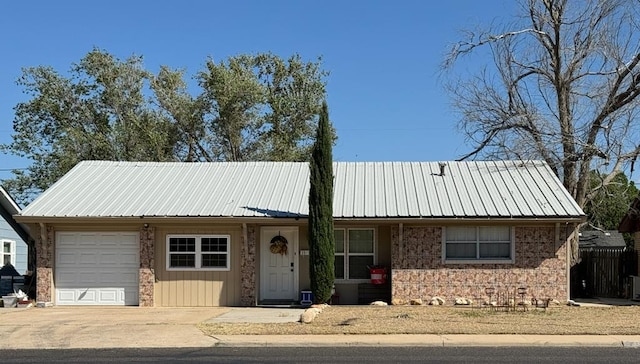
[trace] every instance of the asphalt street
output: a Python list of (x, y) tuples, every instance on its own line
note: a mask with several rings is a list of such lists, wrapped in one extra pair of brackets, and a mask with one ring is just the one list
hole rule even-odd
[(569, 348), (547, 347), (389, 347), (382, 348), (356, 347), (323, 348), (319, 347), (303, 348), (234, 348), (214, 347), (208, 348), (85, 349), (25, 350), (0, 350), (0, 356), (3, 364), (52, 363), (177, 363), (323, 363), (448, 363), (486, 363), (497, 364), (516, 363), (520, 364), (537, 363), (637, 363), (640, 352), (638, 348), (613, 348), (577, 347)]

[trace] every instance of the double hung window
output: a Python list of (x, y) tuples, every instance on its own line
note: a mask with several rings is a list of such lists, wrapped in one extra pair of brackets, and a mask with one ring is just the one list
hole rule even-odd
[(230, 270), (229, 261), (230, 239), (230, 235), (167, 235), (167, 268), (170, 270)]
[(446, 262), (472, 261), (492, 261), (509, 263), (513, 261), (514, 251), (512, 228), (508, 226), (451, 226), (445, 228), (444, 251), (444, 258)]
[(352, 228), (348, 229), (334, 229), (335, 245), (335, 279), (369, 279), (370, 276), (368, 267), (375, 264), (375, 236), (374, 229), (370, 228)]
[(15, 258), (16, 254), (15, 249), (16, 249), (15, 245), (15, 242), (10, 240), (0, 240), (2, 244), (2, 259), (0, 262), (0, 267), (9, 264), (11, 264), (15, 266)]

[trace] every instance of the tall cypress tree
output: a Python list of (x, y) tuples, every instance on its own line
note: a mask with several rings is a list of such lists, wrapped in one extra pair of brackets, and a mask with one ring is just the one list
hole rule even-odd
[(311, 286), (315, 303), (327, 303), (331, 297), (331, 293), (335, 278), (334, 264), (335, 244), (333, 226), (333, 183), (332, 138), (326, 101), (324, 102), (321, 110), (315, 142), (313, 146), (310, 168), (309, 221), (310, 271)]

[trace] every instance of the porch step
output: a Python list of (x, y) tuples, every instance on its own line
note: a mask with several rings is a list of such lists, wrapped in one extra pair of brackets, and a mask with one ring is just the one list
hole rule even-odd
[(300, 302), (296, 301), (288, 300), (261, 300), (258, 304), (258, 306), (263, 307), (301, 307)]

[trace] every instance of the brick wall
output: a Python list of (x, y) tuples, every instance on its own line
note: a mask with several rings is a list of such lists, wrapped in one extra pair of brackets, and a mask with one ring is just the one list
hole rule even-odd
[(442, 260), (442, 229), (438, 227), (404, 227), (402, 231), (403, 239), (399, 239), (400, 228), (394, 226), (391, 231), (392, 249), (392, 298), (401, 300), (418, 299), (428, 302), (434, 295), (444, 298), (448, 304), (452, 304), (456, 298), (471, 298), (479, 302), (488, 299), (484, 288), (491, 287), (498, 292), (513, 292), (520, 287), (527, 287), (527, 297), (548, 298), (564, 301), (567, 297), (566, 271), (565, 267), (566, 255), (565, 243), (555, 244), (555, 229), (552, 225), (542, 227), (515, 227), (515, 264), (444, 264)]
[[(36, 283), (36, 302), (40, 305), (46, 305), (51, 304), (52, 300), (53, 264), (53, 253), (55, 238), (55, 232), (52, 226), (39, 225), (38, 228), (38, 232), (35, 243), (36, 249), (36, 274), (37, 278)], [(45, 231), (42, 231), (42, 226), (44, 226)]]
[(144, 307), (152, 307), (154, 306), (155, 262), (154, 246), (155, 244), (155, 229), (152, 227), (141, 227), (139, 236), (140, 242), (140, 257), (139, 280), (139, 306)]
[(256, 262), (256, 251), (257, 247), (256, 232), (256, 226), (252, 224), (247, 226), (246, 231), (246, 241), (244, 241), (241, 250), (241, 306), (254, 306), (257, 304), (256, 289), (256, 271), (257, 267)]

